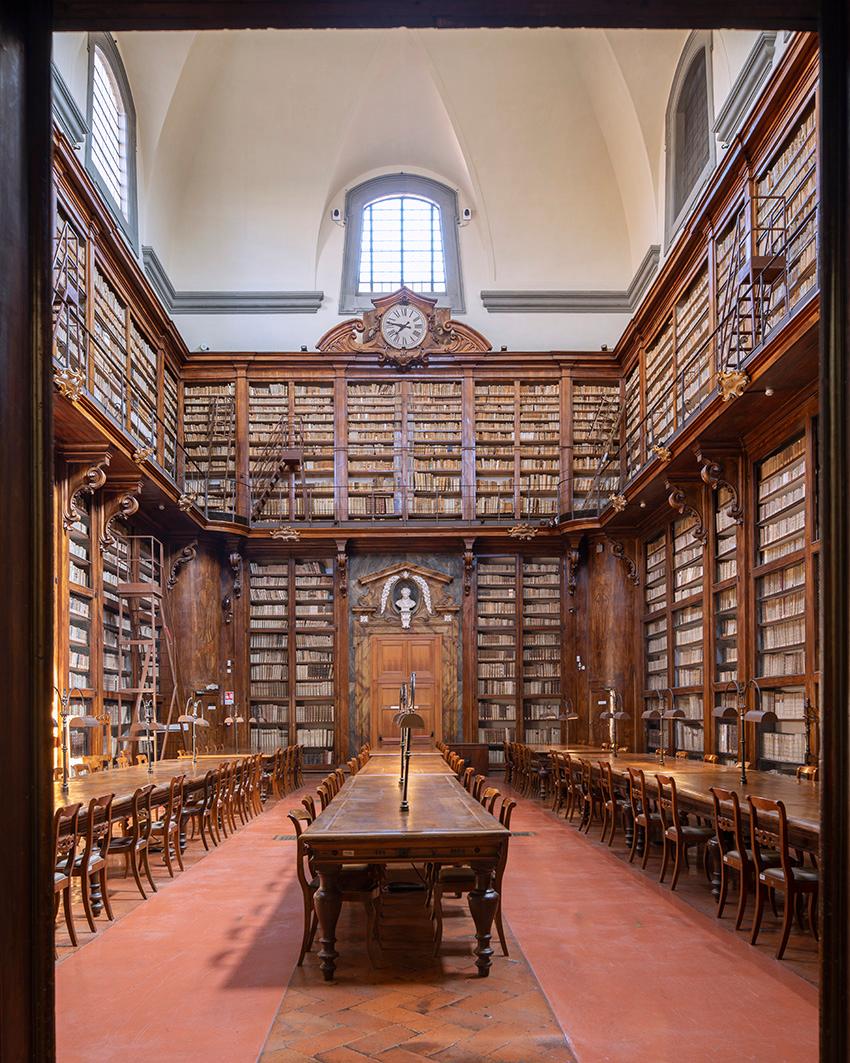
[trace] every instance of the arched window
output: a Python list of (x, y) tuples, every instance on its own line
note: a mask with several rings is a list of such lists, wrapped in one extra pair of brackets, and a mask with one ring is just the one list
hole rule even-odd
[(345, 313), (369, 308), (373, 297), (396, 290), (403, 285), (457, 311), (463, 310), (459, 265), (457, 227), (457, 198), (453, 190), (429, 178), (400, 174), (379, 177), (366, 182), (349, 191), (346, 197), (346, 230), (340, 312)]
[(712, 131), (711, 66), (711, 33), (693, 33), (686, 43), (675, 74), (667, 108), (667, 132), (666, 149), (667, 163), (666, 232), (668, 244), (678, 229), (714, 165), (714, 139)]
[(128, 80), (115, 41), (107, 34), (91, 34), (89, 40), (88, 138), (86, 156), (87, 168), (103, 196), (110, 210), (133, 245), (137, 246), (135, 148), (135, 113)]

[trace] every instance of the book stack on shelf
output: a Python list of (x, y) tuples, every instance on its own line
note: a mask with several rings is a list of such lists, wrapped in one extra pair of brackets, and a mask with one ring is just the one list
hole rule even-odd
[(673, 373), (673, 319), (669, 319), (646, 350), (645, 359), (646, 399), (646, 443), (648, 450), (654, 445), (664, 445), (672, 434), (675, 426), (674, 407), (675, 383)]
[(681, 375), (680, 379), (683, 420), (695, 411), (710, 394), (715, 384), (713, 365), (713, 348), (708, 342), (709, 329), (708, 266), (703, 266), (676, 305), (676, 360)]
[(630, 480), (641, 467), (641, 405), (640, 382), (640, 364), (639, 359), (626, 376), (625, 383), (625, 423), (624, 427), (625, 439), (626, 481)]
[(766, 256), (782, 256), (785, 261), (785, 275), (778, 280), (771, 291), (770, 310), (766, 324), (768, 332), (816, 284), (817, 256), (816, 232), (817, 226), (817, 141), (815, 108), (813, 102), (805, 111), (794, 129), (757, 183), (756, 205), (758, 254)]
[(490, 745), (490, 763), (497, 763), (503, 760), (502, 742), (516, 740), (517, 720), (518, 649), (517, 642), (517, 559), (512, 556), (479, 558), (477, 564), (477, 670), (479, 742)]
[(289, 743), (290, 692), (289, 679), (289, 561), (251, 561), (249, 567), (249, 597), (250, 717), (264, 722), (252, 731), (252, 745), (259, 750), (265, 749), (269, 742), (286, 747)]
[(703, 589), (704, 561), (704, 546), (692, 536), (693, 530), (698, 522), (695, 516), (687, 516), (673, 522), (673, 602), (677, 603), (702, 593)]
[(727, 512), (734, 499), (729, 488), (721, 485), (714, 493), (714, 620), (715, 668), (714, 681), (725, 684), (738, 678), (738, 619), (737, 580), (737, 525)]
[(561, 672), (561, 561), (557, 558), (535, 558), (522, 560), (522, 686), (524, 729), (524, 740), (530, 744), (559, 743), (561, 734), (561, 723), (545, 719), (558, 715), (562, 707)]
[(678, 695), (675, 700), (675, 707), (683, 711), (686, 719), (675, 721), (675, 745), (678, 750), (684, 750), (688, 752), (702, 753), (704, 749), (703, 716), (703, 701), (702, 694)]
[(92, 345), (92, 394), (101, 405), (122, 427), (126, 427), (126, 404), (125, 387), (127, 359), (127, 308), (97, 264), (94, 268), (94, 334), (97, 342)]
[(462, 514), (462, 386), (460, 381), (411, 381), (407, 409), (407, 440), (411, 449), (409, 483), (412, 488), (411, 516), (439, 519), (460, 518)]
[(68, 530), (68, 560), (69, 598), (69, 656), (68, 689), (89, 690), (93, 688), (92, 663), (92, 611), (93, 603), (91, 518), (89, 500), (84, 498), (75, 503), (79, 517)]
[[(594, 486), (603, 500), (619, 490), (619, 472), (618, 451), (620, 440), (616, 433), (620, 414), (620, 382), (595, 382), (586, 384), (574, 383), (572, 391), (573, 447), (572, 452), (572, 505), (576, 512), (596, 505), (591, 495)], [(594, 477), (604, 462), (604, 471), (599, 481), (594, 485)]]
[[(334, 473), (334, 424), (335, 420), (334, 387), (332, 383), (296, 383), (292, 384), (293, 396), (293, 423), (300, 426), (303, 449), (301, 476), (309, 519), (333, 519), (335, 515)], [(298, 517), (304, 517), (304, 503), (301, 491), (297, 492), (295, 510)]]
[[(756, 532), (757, 554), (755, 576), (756, 622), (756, 673), (762, 683), (765, 707), (772, 708), (779, 718), (772, 733), (760, 733), (761, 755), (764, 760), (777, 763), (802, 762), (804, 753), (803, 718), (804, 689), (802, 685), (806, 671), (806, 564), (804, 554), (806, 530), (806, 470), (805, 437), (798, 436), (756, 465), (757, 522)], [(792, 681), (788, 686), (775, 684), (776, 680)]]
[(183, 424), (184, 446), (190, 463), (187, 467), (185, 477), (185, 491), (202, 506), (205, 498), (207, 507), (211, 510), (226, 514), (235, 512), (235, 419), (234, 386), (232, 382), (214, 384), (184, 384), (183, 407)]
[(716, 345), (721, 360), (719, 368), (735, 367), (752, 347), (751, 314), (746, 312), (738, 313), (739, 309), (746, 311), (746, 306), (738, 307), (741, 294), (738, 276), (748, 251), (748, 229), (744, 207), (739, 205), (714, 241), (717, 339)]
[[(663, 533), (645, 543), (644, 605), (645, 609), (644, 630), (644, 710), (654, 709), (664, 712), (664, 700), (659, 693), (669, 686), (668, 670), (667, 581), (667, 564), (666, 535)], [(648, 749), (657, 749), (660, 743), (660, 729), (658, 720), (646, 720), (646, 740)]]
[(304, 748), (304, 764), (331, 764), (334, 750), (334, 588), (333, 563), (328, 560), (296, 560), (294, 564), (295, 626), (295, 706), (296, 742)]
[[(290, 421), (289, 398), (289, 387), (287, 382), (248, 382), (248, 430), (249, 474), (252, 486), (252, 492), (256, 490), (256, 481), (268, 456), (266, 448), (281, 424), (288, 435)], [(259, 519), (271, 521), (291, 520), (292, 472), (285, 471), (266, 499)], [(252, 494), (252, 503), (256, 500)]]
[(476, 517), (509, 518), (515, 516), (515, 490), (516, 478), (515, 455), (516, 425), (516, 389), (512, 382), (499, 383), (475, 383), (476, 488)]
[(348, 510), (350, 519), (400, 516), (402, 511), (401, 493), (398, 488), (401, 478), (401, 430), (402, 426), (401, 385), (397, 382), (385, 383), (349, 383), (347, 395), (348, 411)]
[(561, 428), (560, 421), (560, 383), (521, 383), (519, 395), (520, 450), (519, 455), (520, 471), (519, 480), (520, 502), (520, 516), (525, 517), (552, 516), (559, 511), (560, 455)]
[(164, 368), (163, 383), (163, 424), (162, 428), (163, 444), (163, 468), (167, 474), (176, 480), (178, 474), (177, 459), (178, 417), (178, 379), (176, 375), (166, 364)]
[(156, 448), (157, 436), (158, 354), (131, 317), (130, 324), (130, 357), (129, 378), (130, 432), (143, 446)]
[(702, 603), (676, 610), (673, 614), (674, 680), (673, 685), (675, 689), (702, 686), (704, 673), (703, 632), (703, 614)]

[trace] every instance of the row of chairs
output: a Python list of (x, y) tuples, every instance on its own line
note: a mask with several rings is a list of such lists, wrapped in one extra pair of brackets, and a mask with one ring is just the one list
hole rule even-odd
[(775, 893), (783, 893), (785, 905), (777, 958), (784, 956), (795, 914), (802, 929), (802, 899), (807, 900), (809, 928), (817, 940), (816, 910), (820, 875), (816, 866), (805, 866), (804, 855), (798, 850), (792, 855), (784, 803), (747, 794), (750, 824), (749, 838), (744, 830), (739, 797), (735, 791), (711, 786), (714, 811), (713, 823), (681, 811), (674, 777), (659, 772), (655, 775), (657, 795), (649, 796), (644, 771), (630, 766), (624, 788), (607, 761), (598, 761), (598, 776), (590, 761), (552, 750), (550, 755), (554, 794), (552, 808), (556, 813), (563, 809), (569, 822), (579, 812), (579, 829), (588, 834), (593, 823), (601, 822), (600, 841), (613, 845), (618, 828), (633, 830), (628, 862), (633, 862), (639, 846), (643, 844), (642, 868), (646, 869), (653, 841), (661, 844), (659, 881), (663, 883), (672, 860), (671, 891), (675, 889), (692, 848), (701, 853), (706, 876), (711, 882), (713, 862), (719, 867), (720, 883), (717, 916), (722, 917), (733, 875), (738, 881), (738, 907), (735, 929), (742, 927), (749, 892), (755, 892), (755, 907), (750, 942), (755, 945), (760, 931), (765, 901), (769, 900), (775, 912)]

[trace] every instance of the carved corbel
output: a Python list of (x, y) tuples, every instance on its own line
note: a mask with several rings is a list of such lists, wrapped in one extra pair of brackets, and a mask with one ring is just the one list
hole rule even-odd
[(229, 559), (229, 564), (233, 579), (233, 586), (232, 593), (235, 598), (241, 598), (243, 589), (243, 560), (238, 551), (230, 552)]
[(193, 540), (192, 542), (184, 546), (180, 552), (175, 557), (172, 562), (166, 587), (168, 591), (172, 591), (176, 585), (181, 569), (194, 560), (197, 554), (197, 540)]
[(463, 569), (463, 593), (465, 597), (471, 595), (474, 569), (474, 539), (464, 539)]
[(138, 480), (126, 481), (122, 482), (118, 481), (110, 484), (111, 493), (104, 509), (104, 527), (99, 542), (101, 554), (115, 545), (116, 539), (113, 533), (115, 522), (119, 519), (128, 519), (138, 511), (139, 507), (138, 495), (142, 488), (142, 482)]
[(624, 566), (626, 570), (626, 578), (635, 586), (639, 586), (640, 580), (635, 563), (625, 552), (625, 548), (622, 542), (613, 539), (606, 535), (606, 540), (609, 545), (612, 555), (620, 561)]
[(339, 593), (342, 598), (348, 597), (348, 559), (346, 549), (347, 545), (347, 541), (343, 540), (336, 540), (337, 551), (336, 560), (338, 576)]
[(729, 491), (732, 497), (732, 501), (726, 508), (726, 515), (738, 525), (744, 525), (744, 512), (739, 500), (739, 495), (737, 486), (723, 477), (722, 464), (698, 452), (697, 459), (701, 464), (700, 474), (702, 481), (708, 485), (712, 491), (716, 491), (718, 487), (724, 487)]
[(66, 533), (81, 516), (77, 506), (85, 494), (91, 495), (106, 483), (106, 470), (109, 466), (111, 458), (110, 451), (100, 448), (90, 453), (84, 453), (77, 451), (65, 455), (72, 470), (68, 485), (68, 499), (67, 506), (63, 514), (63, 526)]
[(708, 536), (703, 517), (699, 510), (689, 503), (683, 488), (667, 480), (665, 486), (668, 493), (668, 503), (671, 508), (683, 515), (689, 515), (695, 518), (695, 525), (692, 531), (692, 537), (703, 546), (706, 545)]
[(567, 555), (567, 582), (568, 592), (571, 596), (575, 595), (577, 587), (579, 565), (581, 556), (578, 547), (574, 546), (570, 546)]

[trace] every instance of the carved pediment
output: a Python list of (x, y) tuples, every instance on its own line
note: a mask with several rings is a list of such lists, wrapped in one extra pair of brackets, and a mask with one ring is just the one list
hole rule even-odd
[[(400, 369), (407, 369), (417, 365), (427, 365), (431, 354), (454, 354), (487, 352), (493, 348), (485, 337), (469, 326), (452, 320), (450, 309), (438, 307), (436, 302), (404, 287), (395, 292), (372, 300), (374, 309), (365, 311), (362, 318), (347, 320), (335, 326), (323, 335), (317, 343), (317, 349), (324, 353), (377, 354), (379, 365), (392, 365)], [(392, 331), (384, 328), (384, 321), (399, 306), (412, 308), (420, 314), (424, 324), (422, 337), (414, 346), (402, 347), (391, 342)]]
[(352, 610), (365, 622), (370, 617), (385, 618), (408, 628), (414, 618), (436, 619), (457, 613), (460, 609), (446, 589), (454, 582), (454, 577), (418, 564), (396, 563), (360, 578), (356, 583), (365, 590)]

